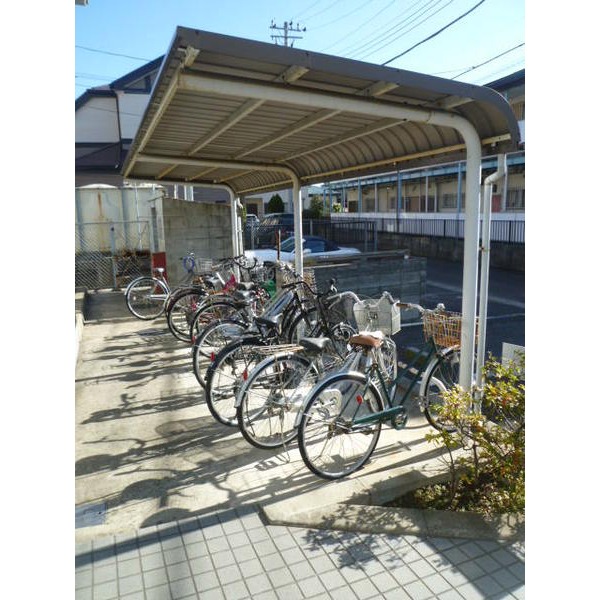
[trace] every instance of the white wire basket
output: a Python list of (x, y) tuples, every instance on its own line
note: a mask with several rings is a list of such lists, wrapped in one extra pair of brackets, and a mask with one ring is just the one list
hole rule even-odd
[(400, 309), (389, 295), (384, 295), (377, 300), (362, 300), (354, 304), (353, 310), (359, 331), (380, 331), (387, 335), (393, 335), (401, 330), (401, 322)]

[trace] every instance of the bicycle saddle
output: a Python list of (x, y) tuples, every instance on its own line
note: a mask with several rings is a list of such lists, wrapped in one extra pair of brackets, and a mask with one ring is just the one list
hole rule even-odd
[(368, 347), (379, 348), (383, 343), (383, 334), (377, 330), (373, 332), (361, 332), (357, 334), (350, 337), (349, 342), (351, 345), (355, 345), (364, 347)]
[(304, 337), (299, 340), (299, 344), (305, 348), (309, 352), (323, 353), (327, 348), (331, 346), (331, 340), (326, 337), (320, 337), (316, 338), (310, 337)]

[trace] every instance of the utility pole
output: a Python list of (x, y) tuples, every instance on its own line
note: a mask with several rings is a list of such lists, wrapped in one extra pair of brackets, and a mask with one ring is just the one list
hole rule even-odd
[[(273, 19), (270, 26), (270, 29), (282, 31), (285, 33), (282, 35), (276, 35), (272, 34), (271, 37), (277, 45), (279, 39), (283, 38), (284, 42), (284, 46), (288, 47), (288, 40), (302, 39), (302, 36), (293, 36), (289, 35), (289, 32), (297, 32), (297, 33), (306, 31), (306, 27), (302, 28), (296, 23), (295, 29), (291, 20), (289, 23), (285, 20), (283, 27), (278, 27), (275, 23)], [(291, 44), (292, 48), (294, 43), (292, 40)]]

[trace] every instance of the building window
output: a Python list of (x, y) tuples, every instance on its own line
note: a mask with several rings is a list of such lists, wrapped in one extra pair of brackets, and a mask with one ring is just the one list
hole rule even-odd
[(442, 198), (441, 209), (453, 209), (457, 208), (457, 194), (443, 194)]
[(525, 189), (508, 189), (507, 193), (506, 206), (506, 210), (525, 210)]

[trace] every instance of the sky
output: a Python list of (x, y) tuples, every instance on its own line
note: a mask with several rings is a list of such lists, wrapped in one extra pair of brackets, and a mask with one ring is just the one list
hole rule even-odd
[[(272, 0), (221, 0), (217, 2), (203, 0), (89, 0), (88, 6), (75, 6), (75, 98), (91, 87), (105, 85), (167, 52), (177, 25), (271, 43), (283, 43), (283, 30), (270, 28), (274, 24), (282, 29), (287, 21), (295, 31), (288, 33), (300, 39), (288, 40), (297, 48), (420, 72), (480, 85), (491, 82), (525, 67), (525, 0), (367, 0)], [(423, 41), (443, 29), (438, 35)]]

